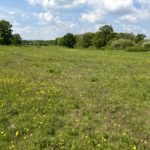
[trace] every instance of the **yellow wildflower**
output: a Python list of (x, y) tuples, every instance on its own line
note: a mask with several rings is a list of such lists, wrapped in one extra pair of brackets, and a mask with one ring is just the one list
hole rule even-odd
[(145, 139), (144, 144), (147, 144), (147, 141)]
[(16, 137), (19, 135), (19, 131), (16, 131), (16, 135), (15, 133)]
[(136, 150), (137, 149), (135, 145), (133, 148), (133, 150)]
[(125, 136), (126, 134), (124, 131), (123, 135)]

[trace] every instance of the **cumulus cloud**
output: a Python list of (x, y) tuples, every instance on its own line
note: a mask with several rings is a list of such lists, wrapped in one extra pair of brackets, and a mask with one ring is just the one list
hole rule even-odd
[(37, 15), (40, 20), (46, 22), (51, 22), (53, 19), (53, 15), (51, 13), (47, 12), (46, 13), (42, 12)]
[[(37, 11), (33, 13), (34, 20), (38, 21), (36, 27), (32, 27), (35, 28), (40, 28), (36, 30), (45, 34), (47, 33), (42, 29), (46, 28), (53, 32), (55, 32), (55, 30), (51, 30), (49, 29), (54, 29), (53, 26), (59, 33), (57, 34), (64, 34), (67, 32), (73, 32), (73, 33), (77, 32), (79, 33), (85, 30), (89, 29), (89, 31), (93, 30), (97, 31), (96, 30), (95, 26), (106, 23), (118, 26), (116, 23), (116, 19), (121, 24), (126, 24), (126, 28), (123, 26), (121, 26), (122, 31), (131, 31), (131, 30), (135, 32), (141, 30), (143, 33), (142, 28), (139, 24), (141, 21), (146, 22), (150, 19), (150, 0), (25, 0), (33, 9), (39, 6)], [(11, 16), (15, 16), (16, 15), (14, 11), (10, 10), (6, 13)], [(53, 37), (52, 32), (49, 37)], [(33, 33), (34, 29), (30, 31)], [(24, 30), (28, 30), (25, 27)], [(19, 31), (23, 32), (22, 30)], [(30, 32), (29, 28), (28, 29)]]
[(82, 4), (84, 4), (88, 1), (86, 0), (71, 0), (73, 1), (69, 0), (26, 0), (32, 5), (40, 5), (45, 8), (55, 7), (58, 8), (70, 8), (78, 6)]

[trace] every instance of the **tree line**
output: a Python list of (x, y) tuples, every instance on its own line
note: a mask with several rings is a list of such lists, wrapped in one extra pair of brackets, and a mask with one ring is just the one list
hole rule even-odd
[(18, 45), (35, 45), (44, 46), (53, 45), (64, 46), (70, 48), (90, 48), (103, 49), (101, 50), (108, 49), (116, 49), (120, 50), (121, 49), (125, 49), (129, 51), (149, 51), (150, 49), (150, 41), (146, 39), (146, 35), (142, 34), (124, 33), (116, 33), (111, 25), (105, 25), (100, 27), (98, 31), (94, 33), (90, 32), (79, 35), (75, 35), (71, 33), (68, 33), (62, 37), (58, 38), (54, 40), (22, 40), (21, 36), (18, 34), (12, 34), (12, 26), (9, 21), (4, 20), (0, 20), (0, 44), (3, 45), (7, 45), (11, 44)]
[(78, 35), (74, 35), (71, 33), (66, 34), (64, 37), (56, 38), (55, 43), (56, 45), (69, 47), (70, 48), (75, 48), (73, 47), (80, 48), (90, 48), (103, 49), (101, 50), (108, 49), (119, 49), (117, 50), (125, 49), (129, 51), (149, 51), (150, 49), (150, 44), (149, 40), (146, 40), (146, 35), (142, 34), (124, 33), (120, 33), (114, 32), (114, 30), (112, 26), (110, 25), (104, 25), (103, 27), (102, 25), (96, 33), (93, 33), (89, 32), (84, 34)]

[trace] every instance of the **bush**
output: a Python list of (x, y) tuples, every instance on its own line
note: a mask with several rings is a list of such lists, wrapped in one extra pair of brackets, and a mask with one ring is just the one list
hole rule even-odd
[(112, 41), (110, 45), (111, 49), (119, 49), (117, 50), (121, 49), (119, 50), (124, 49), (128, 47), (133, 46), (136, 44), (132, 41), (127, 39), (120, 39)]
[(142, 46), (144, 48), (149, 48), (150, 50), (150, 41), (147, 41), (143, 43)]
[(82, 47), (87, 48), (91, 46), (92, 46), (93, 42), (93, 40), (94, 34), (92, 33), (85, 33), (83, 36), (82, 43)]
[(65, 46), (69, 48), (74, 48), (74, 47), (76, 44), (76, 37), (71, 33), (66, 34), (63, 38), (64, 42), (63, 40), (63, 46)]
[(11, 43), (15, 45), (21, 45), (22, 41), (21, 36), (19, 34), (16, 34), (12, 35)]
[(126, 48), (126, 51), (131, 52), (145, 52), (150, 51), (150, 48), (146, 48), (138, 46), (134, 46)]

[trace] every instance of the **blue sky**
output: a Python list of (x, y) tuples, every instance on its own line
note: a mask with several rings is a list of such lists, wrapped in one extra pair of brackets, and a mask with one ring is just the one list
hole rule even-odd
[(13, 32), (21, 34), (23, 39), (53, 39), (61, 36), (69, 32), (73, 33), (78, 34), (86, 32), (93, 32), (97, 31), (99, 27), (105, 24), (111, 24), (114, 28), (115, 31), (120, 32), (145, 33), (149, 38), (150, 34), (150, 0), (4, 0), (0, 0), (0, 19), (4, 19), (10, 21), (13, 26)]

